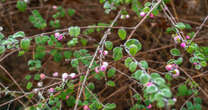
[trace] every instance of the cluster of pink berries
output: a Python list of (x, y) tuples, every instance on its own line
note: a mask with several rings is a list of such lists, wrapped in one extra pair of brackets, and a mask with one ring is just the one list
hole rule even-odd
[(99, 67), (95, 67), (95, 72), (97, 73), (101, 72), (105, 72), (106, 71), (108, 66), (108, 62), (103, 62), (101, 66)]
[[(175, 36), (174, 39), (175, 42), (177, 43), (181, 42), (181, 40), (180, 36)], [(186, 48), (186, 42), (183, 42), (179, 45), (183, 48)], [(187, 40), (190, 39), (190, 36), (187, 35), (186, 38)]]
[(99, 54), (102, 54), (104, 56), (108, 55), (108, 51), (104, 50), (106, 51), (99, 50)]
[[(140, 12), (140, 16), (142, 17), (146, 16), (146, 13), (144, 12)], [(150, 18), (154, 18), (154, 15), (152, 13), (148, 16), (150, 16)]]
[(62, 75), (62, 80), (65, 81), (66, 81), (69, 76), (71, 79), (77, 78), (75, 77), (77, 76), (76, 73), (70, 73), (72, 74), (64, 73)]
[(167, 71), (171, 72), (173, 77), (176, 77), (180, 75), (180, 72), (178, 68), (178, 65), (174, 64), (167, 64), (169, 65), (165, 65), (167, 66), (165, 67)]
[(56, 33), (54, 34), (56, 39), (58, 40), (62, 40), (63, 39), (63, 35), (59, 33)]
[(126, 17), (126, 19), (130, 18), (130, 15), (126, 14), (128, 15), (122, 15), (121, 14), (120, 19), (125, 19)]

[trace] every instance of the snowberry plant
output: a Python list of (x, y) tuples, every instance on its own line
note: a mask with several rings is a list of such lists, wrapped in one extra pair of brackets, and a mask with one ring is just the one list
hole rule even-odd
[[(27, 74), (24, 78), (25, 82), (23, 91), (15, 81), (16, 86), (22, 91), (13, 91), (4, 86), (1, 83), (0, 94), (10, 95), (13, 99), (0, 105), (0, 108), (15, 101), (19, 101), (23, 105), (19, 109), (34, 110), (54, 110), (63, 109), (63, 106), (76, 110), (80, 109), (87, 110), (117, 110), (116, 102), (108, 101), (99, 97), (101, 96), (97, 92), (96, 83), (101, 81), (105, 88), (116, 88), (117, 86), (115, 79), (121, 74), (133, 82), (127, 88), (133, 90), (132, 100), (132, 106), (128, 109), (132, 110), (143, 109), (162, 108), (169, 109), (177, 103), (177, 97), (180, 96), (197, 95), (199, 86), (184, 70), (181, 66), (184, 59), (183, 51), (189, 54), (189, 62), (198, 70), (207, 67), (208, 55), (208, 47), (204, 46), (199, 46), (194, 40), (198, 32), (194, 32), (186, 31), (192, 29), (191, 25), (176, 21), (170, 12), (166, 4), (170, 0), (153, 0), (149, 2), (142, 3), (138, 0), (99, 0), (104, 9), (106, 14), (117, 12), (115, 18), (109, 23), (99, 23), (86, 26), (70, 26), (61, 30), (62, 24), (61, 19), (67, 16), (66, 13), (68, 13), (68, 17), (75, 16), (75, 10), (70, 8), (67, 10), (61, 6), (52, 5), (51, 9), (55, 12), (51, 16), (51, 20), (47, 21), (41, 13), (37, 10), (32, 10), (28, 20), (32, 26), (42, 31), (50, 26), (57, 29), (51, 32), (46, 32), (31, 36), (27, 36), (24, 31), (20, 31), (8, 36), (4, 35), (2, 29), (0, 31), (0, 54), (3, 60), (11, 54), (18, 52), (18, 56), (32, 55), (28, 58), (27, 65), (32, 74)], [(172, 24), (166, 31), (171, 39), (174, 43), (175, 47), (170, 49), (168, 54), (172, 55), (170, 59), (166, 61), (163, 70), (153, 72), (151, 67), (152, 63), (145, 59), (137, 60), (140, 53), (144, 48), (145, 42), (141, 41), (133, 36), (137, 30), (145, 20), (154, 20), (160, 14), (164, 14)], [(58, 70), (47, 72), (45, 58), (58, 64), (67, 65), (65, 72)], [(136, 16), (140, 21), (135, 26), (131, 27), (116, 26), (119, 20), (123, 21), (131, 18)], [(181, 78), (185, 74), (190, 79), (178, 87), (177, 95), (173, 91), (171, 81)], [(18, 0), (16, 6), (18, 10), (22, 13), (26, 11), (29, 3), (25, 0)], [(201, 100), (194, 97), (194, 104), (187, 102), (187, 108), (195, 108), (200, 109)], [(95, 39), (90, 37), (92, 35), (100, 32), (104, 36)], [(29, 101), (25, 105), (20, 99), (23, 97)], [(110, 38), (113, 36), (115, 41)], [(37, 101), (34, 105), (33, 101)], [(119, 66), (115, 65), (116, 62)]]

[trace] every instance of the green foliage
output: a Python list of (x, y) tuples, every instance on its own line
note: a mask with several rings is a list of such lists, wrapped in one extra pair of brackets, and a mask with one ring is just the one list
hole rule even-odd
[(125, 40), (126, 38), (126, 36), (127, 34), (125, 29), (119, 29), (118, 32), (118, 34), (121, 40)]
[(76, 26), (75, 27), (71, 27), (68, 29), (69, 33), (70, 36), (74, 37), (78, 37), (80, 33), (80, 27)]
[(177, 95), (182, 96), (187, 96), (192, 94), (192, 89), (188, 89), (188, 87), (184, 84), (183, 84), (178, 87), (178, 91)]
[(180, 56), (181, 55), (180, 51), (176, 48), (170, 50), (171, 55), (176, 56)]
[(120, 47), (115, 47), (113, 50), (113, 57), (114, 61), (116, 61), (120, 60), (123, 56), (123, 51), (122, 53), (123, 49)]
[(186, 25), (184, 23), (180, 22), (175, 25), (178, 29), (182, 29), (182, 30), (186, 28)]
[(141, 50), (142, 46), (140, 42), (136, 39), (130, 39), (126, 41), (125, 46), (129, 51), (132, 56), (135, 56), (137, 52)]
[(32, 82), (28, 82), (26, 87), (27, 89), (31, 89), (33, 85)]
[(107, 85), (111, 87), (115, 87), (115, 82), (111, 81), (109, 81), (108, 80)]
[(29, 20), (33, 25), (34, 27), (40, 29), (44, 29), (47, 25), (46, 21), (45, 21), (38, 11), (39, 10), (34, 10), (33, 9), (32, 14), (33, 15), (29, 16)]
[(69, 16), (73, 16), (74, 15), (76, 11), (74, 9), (68, 8), (68, 10), (67, 11)]
[(107, 77), (110, 78), (114, 76), (115, 76), (116, 70), (114, 68), (110, 68), (107, 73)]
[(17, 7), (19, 11), (24, 12), (26, 10), (27, 6), (26, 2), (23, 0), (18, 0), (16, 6)]
[(41, 61), (39, 60), (29, 60), (28, 63), (29, 67), (30, 65), (29, 70), (36, 70), (41, 68)]
[(129, 68), (130, 71), (133, 72), (135, 71), (137, 67), (137, 63), (135, 62), (131, 62)]
[(112, 50), (113, 48), (113, 43), (110, 41), (106, 41), (105, 44), (106, 49), (108, 50)]
[(25, 38), (21, 40), (20, 45), (20, 46), (23, 50), (28, 51), (30, 47), (31, 42), (30, 39), (26, 38)]

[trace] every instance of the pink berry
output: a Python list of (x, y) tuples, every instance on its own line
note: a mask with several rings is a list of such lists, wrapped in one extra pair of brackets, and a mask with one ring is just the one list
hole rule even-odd
[(66, 96), (66, 99), (69, 99), (69, 96)]
[(77, 76), (76, 75), (75, 73), (71, 73), (69, 76), (73, 79)]
[(143, 17), (147, 14), (145, 12), (141, 12), (140, 15), (142, 17)]
[(186, 46), (186, 44), (187, 43), (183, 42), (179, 45), (183, 48), (187, 47)]
[(190, 39), (190, 35), (189, 37), (187, 34), (186, 39)]
[(57, 9), (57, 6), (55, 5), (54, 4), (52, 8), (54, 9)]
[(104, 71), (102, 72), (106, 71), (107, 67), (106, 65), (103, 65), (100, 67), (100, 71)]
[(99, 54), (102, 54), (103, 51), (101, 50), (99, 50)]
[(104, 51), (103, 54), (105, 57), (108, 53), (108, 51)]
[(175, 98), (173, 98), (173, 101), (176, 102), (178, 100)]
[(58, 40), (62, 40), (63, 39), (63, 35), (58, 35), (60, 36), (56, 39)]
[(180, 75), (180, 71), (177, 69), (176, 68), (173, 72), (173, 76), (172, 74), (173, 77), (178, 77)]
[(150, 18), (154, 18), (154, 16), (151, 12), (150, 17)]
[(99, 67), (95, 67), (95, 72), (97, 73), (101, 72), (99, 70)]
[(153, 83), (151, 82), (149, 82), (145, 85), (148, 87), (153, 85)]
[(106, 66), (107, 67), (108, 66), (108, 62), (103, 62), (102, 64)]
[(58, 72), (54, 72), (53, 75), (53, 77), (57, 77), (58, 76)]
[(57, 38), (60, 36), (60, 33), (56, 33), (54, 34), (56, 39)]
[(83, 108), (83, 110), (90, 110), (88, 106), (86, 104)]
[(41, 81), (42, 80), (45, 79), (46, 75), (45, 77), (45, 74), (41, 73), (40, 76)]
[(192, 64), (196, 65), (199, 64), (195, 62)]
[(38, 82), (37, 85), (38, 87), (42, 87), (43, 86), (43, 82)]
[(169, 65), (165, 65), (167, 66), (165, 67), (167, 71), (171, 71), (173, 67), (171, 64), (167, 64)]
[(149, 109), (153, 108), (152, 107), (152, 105), (150, 104), (146, 107)]
[(62, 80), (64, 81), (68, 78), (68, 74), (67, 73), (63, 73), (62, 76)]
[(55, 89), (53, 88), (51, 88), (47, 91), (50, 93), (54, 93), (55, 91)]

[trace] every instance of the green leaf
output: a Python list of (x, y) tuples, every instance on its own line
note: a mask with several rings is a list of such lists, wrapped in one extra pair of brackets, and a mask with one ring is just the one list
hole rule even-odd
[(186, 28), (186, 25), (184, 23), (180, 22), (175, 25), (175, 26), (180, 29), (182, 29), (182, 30)]
[(3, 54), (6, 50), (5, 46), (0, 46), (0, 55)]
[(17, 7), (19, 11), (24, 12), (26, 10), (27, 6), (26, 2), (23, 0), (18, 0), (16, 6)]
[(68, 14), (69, 16), (73, 16), (75, 14), (75, 10), (70, 8), (68, 10)]
[(148, 63), (144, 60), (143, 60), (139, 62), (144, 69), (147, 69), (148, 67)]
[(172, 97), (172, 94), (170, 90), (171, 89), (165, 88), (160, 90), (162, 95), (165, 97), (169, 97), (168, 98)]
[(80, 32), (80, 27), (76, 26), (75, 27), (71, 27), (67, 30), (69, 31), (69, 35), (75, 37), (79, 36)]
[(81, 38), (80, 41), (83, 46), (86, 46), (88, 42), (88, 40), (84, 38)]
[(72, 52), (70, 51), (64, 51), (64, 55), (65, 59), (70, 59), (72, 55)]
[(30, 80), (31, 79), (31, 75), (26, 75), (25, 78), (26, 80)]
[(130, 39), (126, 41), (125, 46), (126, 48), (130, 49), (130, 46), (133, 44), (137, 46), (137, 51), (140, 51), (142, 47), (141, 43), (136, 39)]
[(107, 77), (110, 78), (114, 76), (115, 76), (116, 70), (114, 68), (110, 68), (112, 69), (109, 69), (107, 73)]
[(176, 56), (180, 56), (181, 52), (180, 54), (180, 51), (176, 48), (170, 50), (171, 55)]
[(110, 41), (106, 41), (105, 44), (106, 49), (108, 50), (112, 50), (113, 46), (113, 43)]
[(21, 40), (20, 45), (20, 46), (23, 50), (28, 51), (30, 47), (30, 42), (31, 44), (30, 39), (26, 38), (25, 38)]
[(111, 81), (108, 81), (107, 84), (108, 86), (115, 87), (115, 82)]
[(137, 70), (136, 72), (132, 74), (132, 77), (136, 79), (136, 80), (140, 80), (141, 78), (140, 77), (145, 73), (141, 70)]
[(188, 89), (186, 85), (183, 84), (179, 86), (178, 89), (178, 95), (181, 96), (186, 96), (188, 92)]
[(27, 89), (31, 89), (33, 85), (32, 82), (28, 82), (26, 87)]
[(157, 92), (158, 90), (157, 86), (154, 85), (146, 87), (145, 92), (149, 94), (151, 94)]
[(0, 32), (0, 41), (5, 37), (4, 34)]
[(112, 110), (116, 108), (116, 104), (112, 103), (113, 104), (107, 103), (105, 106), (104, 110)]
[(40, 80), (40, 74), (35, 74), (34, 76), (34, 80), (36, 80), (36, 81)]
[(123, 51), (122, 53), (123, 49), (124, 48), (119, 47), (115, 47), (113, 50), (113, 57), (114, 61), (116, 61), (120, 60), (123, 56)]
[(143, 74), (139, 77), (141, 78), (139, 79), (142, 84), (146, 84), (148, 82), (150, 82), (148, 81), (152, 78), (147, 74)]
[(180, 57), (174, 62), (178, 65), (182, 64), (183, 60), (183, 57)]
[(135, 56), (138, 51), (138, 47), (134, 44), (133, 44), (129, 47), (129, 51), (132, 56)]
[(118, 32), (118, 34), (121, 40), (125, 40), (126, 38), (126, 36), (127, 34), (125, 29), (119, 29)]
[(78, 59), (72, 59), (71, 62), (72, 67), (75, 67), (73, 68), (78, 67), (79, 63)]
[(130, 63), (133, 62), (132, 58), (129, 57), (125, 59), (125, 66), (128, 67), (129, 67)]
[(129, 68), (130, 71), (133, 72), (135, 71), (137, 67), (137, 63), (135, 62), (131, 62)]
[(94, 83), (90, 82), (90, 84), (89, 82), (87, 86), (90, 90), (94, 90), (95, 88), (95, 87)]
[(12, 37), (15, 38), (21, 37), (25, 37), (25, 33), (22, 31), (18, 31), (20, 32), (16, 32)]

